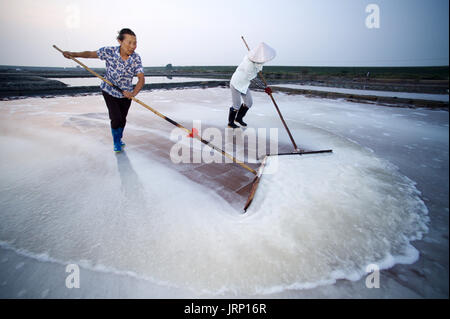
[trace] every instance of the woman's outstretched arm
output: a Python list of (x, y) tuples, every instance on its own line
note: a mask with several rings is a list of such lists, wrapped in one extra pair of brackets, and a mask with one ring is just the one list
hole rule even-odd
[(98, 58), (97, 52), (95, 51), (88, 51), (76, 52), (64, 51), (63, 54), (63, 56), (69, 59), (72, 57), (89, 58)]

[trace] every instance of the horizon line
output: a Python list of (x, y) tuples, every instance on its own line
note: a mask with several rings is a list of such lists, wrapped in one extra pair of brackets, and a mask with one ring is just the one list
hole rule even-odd
[[(430, 67), (428, 68), (438, 67), (442, 68), (445, 67), (449, 68), (449, 65), (418, 65), (396, 66), (379, 66), (349, 65), (336, 66), (324, 65), (267, 65), (264, 67), (299, 67), (297, 68), (305, 67), (303, 68), (312, 67), (340, 68), (423, 68)], [(39, 68), (59, 68), (70, 69), (81, 68), (81, 66), (72, 66), (70, 67), (58, 66), (22, 65), (16, 65), (0, 64), (0, 67), (6, 67)], [(236, 67), (239, 65), (234, 65), (172, 65), (172, 67), (232, 67)], [(142, 66), (145, 68), (164, 68), (167, 66)], [(104, 67), (91, 67), (99, 69)]]

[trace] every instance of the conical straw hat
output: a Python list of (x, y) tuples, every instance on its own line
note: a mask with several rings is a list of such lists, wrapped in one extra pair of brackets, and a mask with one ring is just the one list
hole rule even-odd
[(265, 63), (273, 59), (276, 55), (276, 51), (272, 48), (263, 42), (258, 45), (258, 46), (254, 48), (249, 52), (248, 57), (252, 62), (259, 63)]

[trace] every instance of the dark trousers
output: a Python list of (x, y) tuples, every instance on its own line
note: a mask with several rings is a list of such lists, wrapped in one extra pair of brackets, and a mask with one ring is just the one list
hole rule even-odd
[(103, 96), (105, 100), (109, 113), (109, 117), (111, 121), (111, 128), (113, 129), (124, 128), (126, 123), (126, 119), (132, 100), (127, 98), (117, 98), (108, 94), (104, 91), (102, 91)]

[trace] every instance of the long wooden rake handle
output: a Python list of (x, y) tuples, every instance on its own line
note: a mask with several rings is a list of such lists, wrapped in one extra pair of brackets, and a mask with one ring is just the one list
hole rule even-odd
[[(166, 116), (134, 97), (131, 98), (131, 99), (154, 113), (155, 114), (160, 117), (172, 124), (184, 130), (200, 141), (204, 144), (210, 147), (216, 151), (227, 157), (231, 159), (242, 167), (253, 173), (254, 175), (258, 175), (256, 171), (234, 157), (207, 141), (203, 139), (199, 136), (175, 121)], [(122, 89), (112, 83), (108, 80), (89, 68), (77, 59), (73, 57), (70, 58), (80, 65), (93, 75), (99, 78), (116, 89), (122, 92)], [(52, 46), (62, 54), (64, 52), (55, 45)]]
[[(294, 147), (295, 152), (300, 152), (300, 150), (297, 146), (291, 133), (286, 123), (272, 94), (269, 94), (270, 97), (282, 122), (285, 128)], [(261, 71), (258, 74), (266, 87), (268, 87), (268, 85)], [(248, 45), (243, 36), (241, 36), (242, 39), (244, 43), (248, 50), (249, 52), (250, 50), (250, 49)]]

